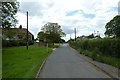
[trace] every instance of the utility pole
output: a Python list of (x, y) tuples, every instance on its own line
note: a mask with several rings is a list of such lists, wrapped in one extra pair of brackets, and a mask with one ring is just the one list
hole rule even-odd
[(74, 31), (75, 31), (75, 42), (76, 40), (76, 27)]
[(71, 39), (71, 33), (70, 35), (70, 41)]
[(26, 45), (28, 51), (28, 10), (27, 12), (27, 36)]
[(120, 0), (118, 3), (118, 15), (120, 15)]

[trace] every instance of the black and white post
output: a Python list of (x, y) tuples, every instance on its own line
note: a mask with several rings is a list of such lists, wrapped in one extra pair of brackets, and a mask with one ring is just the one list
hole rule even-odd
[(26, 41), (26, 46), (28, 51), (28, 10), (27, 12), (27, 32), (26, 36), (27, 34), (26, 38), (27, 36)]

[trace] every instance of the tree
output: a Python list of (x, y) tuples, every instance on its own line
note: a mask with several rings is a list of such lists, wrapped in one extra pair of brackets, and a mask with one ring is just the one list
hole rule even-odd
[(52, 41), (50, 42), (55, 43), (56, 41), (56, 43), (60, 42), (62, 36), (65, 36), (65, 33), (63, 32), (62, 31), (60, 24), (59, 26), (58, 23), (51, 23), (49, 22), (43, 26), (41, 30), (42, 30), (42, 31), (38, 33), (38, 37), (39, 39), (43, 39), (48, 41)]
[(14, 1), (15, 2), (4, 2), (0, 3), (2, 4), (1, 12), (2, 10), (1, 17), (0, 17), (2, 21), (2, 28), (10, 28), (12, 26), (14, 26), (14, 28), (17, 22), (16, 17), (15, 19), (15, 14), (16, 14), (19, 8), (19, 3)]
[(44, 40), (45, 39), (45, 35), (43, 31), (42, 31), (40, 32), (39, 32), (37, 37), (38, 37), (39, 40)]
[(6, 29), (2, 29), (2, 34), (10, 39), (12, 39), (19, 31), (17, 29), (5, 28)]
[(66, 41), (63, 39), (61, 39), (61, 43), (65, 43)]
[(92, 33), (91, 35), (87, 36), (87, 38), (94, 38), (94, 34)]
[(76, 40), (73, 39), (71, 39), (66, 42), (68, 43)]
[(120, 37), (120, 15), (118, 15), (114, 17), (111, 21), (107, 23), (105, 27), (106, 29), (105, 35), (109, 37)]

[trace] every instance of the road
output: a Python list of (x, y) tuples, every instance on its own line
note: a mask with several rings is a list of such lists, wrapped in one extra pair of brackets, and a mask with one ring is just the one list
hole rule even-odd
[(43, 67), (38, 77), (39, 78), (108, 78), (110, 77), (103, 72), (91, 64), (86, 60), (82, 58), (82, 55), (78, 56), (79, 55), (75, 55), (77, 54), (74, 50), (67, 46), (67, 44), (64, 44), (59, 47), (61, 48), (58, 48), (55, 50), (53, 52), (48, 58)]

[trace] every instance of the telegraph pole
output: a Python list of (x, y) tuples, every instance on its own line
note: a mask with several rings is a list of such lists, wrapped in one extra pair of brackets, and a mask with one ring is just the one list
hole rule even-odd
[(75, 42), (76, 40), (76, 27), (75, 29)]
[(27, 12), (27, 36), (26, 45), (28, 51), (28, 10)]
[(71, 39), (71, 33), (70, 35), (70, 41)]

